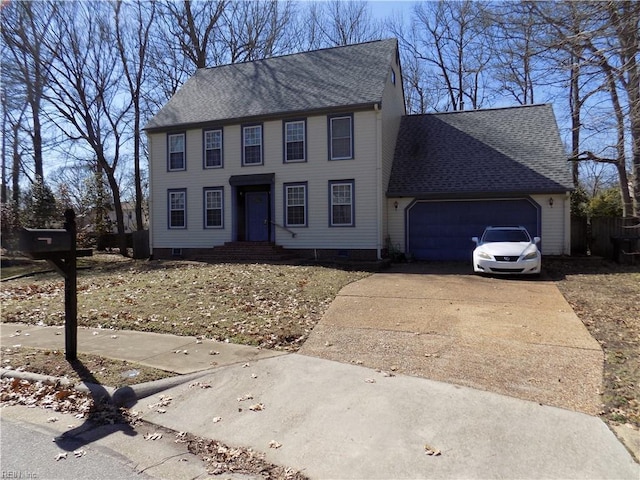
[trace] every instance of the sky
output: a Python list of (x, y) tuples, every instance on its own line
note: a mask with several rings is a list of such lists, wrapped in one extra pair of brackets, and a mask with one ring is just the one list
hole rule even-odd
[(375, 17), (383, 19), (387, 18), (395, 14), (403, 14), (407, 19), (415, 2), (407, 0), (398, 0), (394, 1), (384, 0), (374, 0), (370, 2), (372, 12)]

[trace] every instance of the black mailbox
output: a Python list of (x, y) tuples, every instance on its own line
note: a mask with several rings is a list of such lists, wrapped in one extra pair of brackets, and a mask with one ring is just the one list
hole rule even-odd
[(44, 259), (48, 258), (53, 254), (61, 254), (71, 251), (71, 232), (61, 229), (25, 229), (21, 230), (20, 239), (20, 249), (28, 256), (34, 259)]

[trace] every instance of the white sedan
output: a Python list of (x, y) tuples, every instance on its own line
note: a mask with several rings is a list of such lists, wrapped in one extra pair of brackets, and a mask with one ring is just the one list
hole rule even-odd
[(472, 239), (477, 245), (473, 252), (473, 262), (474, 272), (479, 273), (504, 274), (539, 274), (541, 270), (541, 255), (537, 246), (540, 242), (539, 236), (532, 239), (525, 227), (499, 226), (492, 226), (486, 228), (481, 238), (473, 237)]

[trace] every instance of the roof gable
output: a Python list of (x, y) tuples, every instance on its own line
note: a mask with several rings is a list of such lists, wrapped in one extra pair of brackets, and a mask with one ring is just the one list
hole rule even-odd
[(397, 51), (397, 39), (388, 39), (347, 46), (319, 50), (249, 62), (198, 70), (154, 117), (146, 125), (145, 129), (164, 129), (187, 125), (218, 122), (271, 115), (345, 107), (370, 105), (381, 102), (384, 87)]
[(529, 106), (408, 116), (404, 117), (401, 123), (387, 195), (392, 196), (443, 197), (448, 196), (503, 195), (563, 192), (574, 188), (570, 168), (559, 134), (551, 105)]

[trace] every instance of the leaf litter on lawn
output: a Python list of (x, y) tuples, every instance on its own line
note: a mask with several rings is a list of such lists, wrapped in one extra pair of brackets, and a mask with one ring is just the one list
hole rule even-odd
[(601, 414), (606, 421), (613, 424), (625, 424), (637, 430), (640, 426), (640, 265), (620, 265), (603, 259), (593, 258), (580, 259), (552, 260), (546, 262), (545, 269), (591, 334), (601, 345), (605, 356), (602, 401), (603, 405)]
[[(78, 282), (78, 322), (82, 327), (124, 329), (194, 336), (283, 350), (297, 350), (324, 313), (340, 289), (347, 284), (365, 277), (369, 273), (314, 266), (273, 265), (267, 264), (207, 264), (192, 262), (135, 261), (131, 260), (80, 272)], [(3, 304), (2, 321), (62, 326), (64, 319), (64, 281), (50, 275), (37, 278), (26, 278), (3, 283), (0, 289), (0, 298)]]

